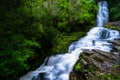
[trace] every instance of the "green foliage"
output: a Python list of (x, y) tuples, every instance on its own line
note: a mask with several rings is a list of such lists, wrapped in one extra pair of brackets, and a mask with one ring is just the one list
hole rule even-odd
[(105, 74), (101, 76), (102, 80), (119, 80), (120, 78), (120, 76), (115, 76), (109, 73), (108, 73), (106, 74)]
[(119, 8), (120, 10), (120, 1), (119, 0), (113, 1), (114, 0), (109, 0), (109, 3), (110, 7), (109, 5), (110, 9), (110, 20), (113, 21), (118, 21), (120, 18), (120, 13), (119, 15), (120, 11)]
[(86, 25), (90, 24), (89, 25), (94, 23), (96, 21), (94, 20), (95, 16), (94, 14), (95, 14), (97, 9), (96, 8), (96, 3), (95, 5), (94, 0), (89, 1), (85, 0), (77, 0), (75, 1), (71, 0), (67, 1), (63, 0), (48, 0), (46, 1), (42, 1), (44, 2), (40, 4), (43, 6), (41, 6), (39, 14), (40, 19), (42, 19), (42, 21), (39, 21), (45, 26), (52, 26), (56, 28), (60, 31), (65, 32), (63, 31), (69, 32), (72, 30), (70, 29), (75, 30), (73, 29), (77, 27), (82, 28), (86, 28), (84, 27), (79, 25), (88, 24)]
[(114, 68), (119, 68), (120, 66), (120, 64), (117, 64), (112, 67)]
[(76, 64), (74, 69), (77, 71), (80, 71), (81, 69), (81, 65), (82, 64), (78, 63)]
[(109, 29), (116, 30), (120, 31), (120, 27), (116, 26), (112, 26), (107, 24), (104, 26)]
[[(30, 67), (31, 66), (27, 64), (27, 60), (30, 58), (35, 57), (33, 56), (35, 53), (34, 49), (37, 47), (41, 47), (40, 46), (36, 41), (32, 40), (23, 39), (24, 37), (18, 35), (14, 35), (14, 37), (13, 35), (10, 41), (2, 41), (4, 42), (0, 45), (4, 45), (0, 47), (0, 48), (4, 48), (1, 50), (0, 60), (0, 64), (1, 68), (0, 67), (1, 73), (0, 71), (1, 79), (5, 78), (7, 80), (7, 79), (12, 80), (13, 78), (15, 78), (19, 76), (20, 72), (24, 72), (24, 70), (28, 70)], [(12, 79), (10, 79), (8, 78), (13, 75), (14, 74), (14, 76), (12, 78)], [(21, 41), (22, 40), (24, 41)], [(9, 45), (6, 45), (7, 44)]]
[(75, 33), (68, 34), (62, 33), (64, 34), (57, 34), (56, 39), (55, 37), (54, 45), (52, 49), (52, 52), (55, 53), (64, 53), (68, 51), (68, 46), (73, 42), (77, 40), (81, 37), (85, 36), (86, 34), (86, 32), (73, 32)]

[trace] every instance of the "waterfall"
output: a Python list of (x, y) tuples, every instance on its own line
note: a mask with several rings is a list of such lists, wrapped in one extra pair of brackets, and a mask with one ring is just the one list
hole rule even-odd
[(103, 2), (98, 2), (99, 8), (99, 10), (97, 16), (97, 26), (99, 27), (103, 27), (104, 24), (108, 22), (109, 15), (108, 8), (108, 3), (105, 1), (101, 1)]
[(81, 38), (77, 41), (72, 43), (69, 47), (68, 52), (64, 54), (60, 54), (53, 56), (50, 57), (46, 59), (44, 63), (37, 69), (34, 71), (32, 71), (28, 73), (19, 79), (22, 80), (69, 80), (69, 75), (72, 70), (74, 66), (74, 65), (79, 58), (80, 54), (81, 53), (85, 50), (87, 49), (88, 50), (97, 49), (108, 52), (115, 52), (114, 47), (111, 43), (110, 43), (107, 41), (113, 40), (119, 38), (120, 38), (120, 35), (118, 31), (108, 29), (103, 27), (104, 24), (108, 22), (108, 5), (106, 1), (103, 1), (98, 3), (99, 7), (99, 11), (97, 17), (98, 18), (97, 21), (97, 26), (99, 27), (95, 27), (90, 30), (85, 37)]

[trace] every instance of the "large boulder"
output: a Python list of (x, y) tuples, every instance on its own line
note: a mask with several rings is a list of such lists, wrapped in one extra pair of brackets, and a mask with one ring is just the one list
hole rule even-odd
[[(73, 72), (71, 72), (70, 79), (71, 80), (88, 80), (86, 79), (95, 80), (104, 80), (106, 74), (109, 78), (108, 74), (114, 76), (119, 76), (120, 79), (120, 65), (119, 67), (120, 61), (120, 40), (113, 40), (115, 41), (111, 42), (115, 46), (116, 52), (106, 52), (98, 50), (87, 50), (82, 53), (81, 53), (80, 57), (74, 68)], [(76, 65), (78, 66), (77, 64), (80, 64), (80, 68), (79, 70), (77, 69), (76, 71)], [(100, 78), (98, 77), (103, 76)], [(109, 79), (112, 80), (114, 79)]]

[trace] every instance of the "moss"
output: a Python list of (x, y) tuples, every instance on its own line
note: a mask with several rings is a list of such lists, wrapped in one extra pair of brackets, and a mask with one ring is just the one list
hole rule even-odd
[(80, 71), (81, 69), (81, 65), (82, 64), (78, 63), (76, 64), (74, 69), (77, 71)]
[(119, 68), (120, 66), (120, 64), (117, 64), (112, 67), (114, 68)]
[(105, 27), (109, 29), (116, 30), (120, 31), (120, 27), (114, 26), (112, 26), (108, 24), (106, 24)]
[(101, 76), (102, 80), (119, 80), (120, 78), (120, 76), (116, 76), (110, 73), (107, 73)]

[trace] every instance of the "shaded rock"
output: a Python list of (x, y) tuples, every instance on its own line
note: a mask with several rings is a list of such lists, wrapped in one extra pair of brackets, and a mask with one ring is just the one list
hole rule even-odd
[[(70, 76), (70, 80), (86, 80), (85, 76), (80, 71), (76, 71), (74, 70), (73, 72), (70, 73), (71, 76)], [(80, 74), (78, 75), (78, 74)], [(79, 75), (81, 75), (79, 76)]]
[(118, 68), (112, 68), (108, 71), (113, 75), (116, 76), (120, 76), (120, 66), (116, 67)]
[[(109, 69), (113, 67), (114, 65), (119, 64), (119, 58), (120, 58), (119, 54), (116, 54), (105, 52), (98, 50), (95, 50), (91, 51), (87, 52), (89, 51), (87, 51), (80, 55), (83, 57), (80, 61), (80, 63), (83, 65), (81, 65), (83, 69), (83, 70), (86, 74), (87, 75), (91, 77), (94, 77), (96, 74), (97, 72), (98, 75), (103, 74), (109, 71)], [(86, 55), (89, 54), (90, 53), (90, 55)]]
[(120, 26), (120, 21), (116, 21), (112, 22), (108, 22), (107, 24), (114, 26)]
[[(110, 42), (113, 43), (114, 46), (115, 46), (116, 52), (104, 52), (104, 51), (96, 50), (95, 49), (91, 51), (89, 50), (84, 51), (80, 56), (79, 60), (78, 61), (76, 64), (80, 63), (81, 64), (81, 69), (79, 70), (79, 72), (82, 72), (82, 74), (85, 76), (86, 79), (83, 80), (86, 80), (90, 78), (92, 80), (92, 79), (94, 80), (96, 80), (96, 79), (93, 79), (93, 78), (96, 78), (97, 77), (99, 78), (99, 76), (109, 73), (117, 76), (117, 75), (120, 75), (120, 72), (119, 71), (120, 71), (120, 66), (116, 68), (113, 67), (120, 64), (120, 40), (115, 40), (116, 41)], [(83, 77), (80, 74), (77, 73), (75, 73), (75, 68), (70, 76), (70, 80), (82, 80), (82, 79), (78, 79), (76, 77), (80, 76), (79, 77)], [(71, 79), (73, 77), (77, 79)], [(100, 79), (97, 79), (97, 80), (100, 80)], [(101, 80), (104, 80), (104, 79), (101, 79)], [(76, 76), (75, 74), (77, 74)], [(74, 74), (74, 75), (73, 75)]]

